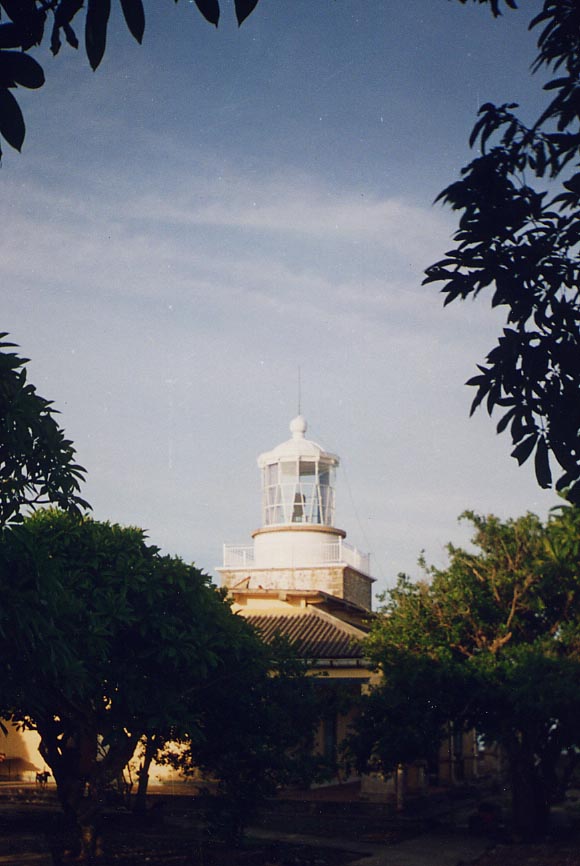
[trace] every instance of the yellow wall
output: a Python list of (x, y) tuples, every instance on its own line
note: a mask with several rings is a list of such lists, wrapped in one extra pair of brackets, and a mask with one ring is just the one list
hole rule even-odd
[(40, 754), (39, 750), (40, 738), (36, 731), (20, 731), (11, 722), (2, 722), (7, 730), (6, 734), (0, 732), (0, 755), (4, 756), (0, 762), (0, 781), (34, 781), (38, 772), (49, 769)]

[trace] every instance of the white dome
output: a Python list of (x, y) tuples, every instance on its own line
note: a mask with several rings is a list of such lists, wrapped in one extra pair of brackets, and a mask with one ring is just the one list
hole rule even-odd
[(294, 460), (301, 458), (327, 463), (337, 467), (339, 463), (339, 457), (324, 450), (321, 446), (311, 440), (304, 438), (308, 426), (306, 420), (302, 415), (298, 415), (290, 422), (290, 430), (292, 434), (292, 438), (280, 444), (270, 451), (262, 453), (258, 458), (258, 466), (261, 468), (267, 465), (287, 460)]

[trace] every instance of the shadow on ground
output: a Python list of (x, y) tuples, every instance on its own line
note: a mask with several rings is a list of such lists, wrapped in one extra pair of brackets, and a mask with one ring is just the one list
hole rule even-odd
[[(373, 804), (354, 800), (322, 799), (323, 794), (295, 795), (294, 799), (273, 801), (266, 806), (240, 849), (228, 848), (206, 834), (199, 806), (192, 794), (152, 795), (145, 820), (123, 809), (109, 810), (102, 819), (105, 851), (101, 866), (292, 866), (426, 866), (455, 866), (473, 863), (488, 866), (580, 866), (578, 823), (573, 811), (557, 813), (552, 837), (537, 845), (508, 845), (505, 830), (497, 827), (493, 833), (468, 833), (468, 827), (482, 793), (472, 789), (442, 793), (410, 804), (406, 814), (396, 815), (384, 804)], [(0, 792), (0, 866), (70, 866), (63, 853), (73, 842), (65, 827), (54, 791), (23, 788)]]

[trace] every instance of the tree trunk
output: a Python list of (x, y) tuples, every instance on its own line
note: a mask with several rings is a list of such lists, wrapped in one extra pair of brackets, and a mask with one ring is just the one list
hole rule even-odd
[(547, 789), (537, 766), (536, 768), (533, 754), (529, 754), (525, 748), (512, 748), (508, 754), (510, 766), (513, 828), (514, 835), (517, 839), (526, 840), (533, 840), (544, 835), (547, 829), (550, 809)]
[(134, 809), (135, 813), (143, 815), (146, 811), (146, 798), (149, 776), (149, 770), (153, 759), (157, 751), (157, 739), (154, 735), (150, 735), (145, 738), (145, 745), (142, 762), (139, 769), (138, 780), (138, 786), (135, 800)]
[(135, 746), (134, 739), (128, 735), (113, 748), (109, 749), (105, 755), (98, 759), (99, 735), (96, 729), (87, 724), (71, 726), (71, 732), (65, 739), (61, 734), (61, 727), (50, 718), (36, 724), (41, 738), (41, 753), (52, 770), (60, 802), (64, 812), (77, 834), (77, 850), (75, 854), (79, 860), (91, 863), (102, 854), (102, 842), (100, 830), (100, 818), (105, 787), (108, 779), (120, 771), (132, 756)]
[(75, 736), (71, 737), (62, 745), (49, 742), (43, 737), (41, 750), (54, 775), (58, 796), (65, 815), (76, 833), (78, 851), (72, 852), (80, 861), (91, 862), (101, 853), (101, 842), (98, 830), (98, 822), (101, 806), (101, 795), (92, 778), (91, 769), (96, 765), (97, 737), (93, 732), (83, 732), (77, 731)]
[(99, 826), (99, 820), (101, 812), (101, 796), (89, 786), (81, 801), (77, 803), (76, 820), (80, 843), (80, 852), (79, 859), (84, 862), (91, 863), (102, 855), (102, 838)]

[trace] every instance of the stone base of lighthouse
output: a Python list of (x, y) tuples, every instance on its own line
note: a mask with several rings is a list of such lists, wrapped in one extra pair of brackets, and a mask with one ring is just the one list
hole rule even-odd
[(371, 611), (372, 578), (342, 564), (312, 567), (276, 567), (228, 570), (221, 568), (222, 585), (233, 595), (239, 590), (254, 592), (267, 591), (275, 594), (287, 592), (321, 592), (329, 596), (346, 601), (366, 612)]

